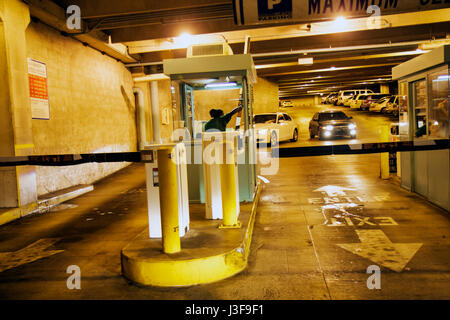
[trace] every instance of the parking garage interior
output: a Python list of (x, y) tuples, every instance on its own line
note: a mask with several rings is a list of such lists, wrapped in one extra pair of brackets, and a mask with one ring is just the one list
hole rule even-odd
[[(0, 300), (68, 299), (159, 300), (448, 300), (450, 296), (450, 171), (448, 114), (450, 46), (450, 3), (446, 1), (372, 1), (286, 1), (214, 0), (174, 1), (2, 0), (0, 6)], [(225, 115), (239, 106), (242, 110), (229, 116), (226, 131), (210, 137), (203, 127), (211, 118), (210, 109), (221, 109)], [(226, 164), (195, 162), (211, 150), (211, 144), (223, 143), (221, 154), (231, 154), (235, 160)], [(382, 282), (369, 284), (370, 268), (378, 269)], [(345, 147), (348, 152), (321, 154), (325, 148)], [(81, 270), (81, 277), (71, 285), (71, 270)], [(92, 159), (78, 164), (65, 163), (66, 159)], [(119, 154), (135, 158), (108, 161)], [(189, 159), (174, 164), (164, 159)], [(254, 119), (258, 115), (268, 118), (260, 123)]]

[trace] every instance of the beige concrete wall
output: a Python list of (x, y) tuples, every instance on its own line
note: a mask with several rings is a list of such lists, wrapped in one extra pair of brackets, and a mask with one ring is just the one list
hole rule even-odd
[[(92, 153), (97, 152), (114, 152), (135, 151), (137, 146), (136, 135), (135, 112), (132, 76), (123, 64), (68, 37), (63, 36), (42, 24), (31, 22), (26, 32), (28, 57), (46, 63), (48, 76), (48, 87), (50, 106), (50, 120), (32, 120), (34, 154)], [(37, 182), (39, 195), (77, 184), (91, 183), (124, 167), (128, 163), (111, 163), (99, 164), (94, 163), (68, 167), (37, 167)]]
[(316, 103), (314, 96), (310, 96), (310, 97), (297, 98), (293, 99), (285, 99), (293, 102), (294, 107), (302, 108), (313, 107)]
[(279, 91), (278, 84), (270, 81), (263, 78), (258, 77), (256, 83), (253, 88), (253, 95), (254, 101), (253, 106), (253, 110), (255, 114), (261, 113), (272, 112), (276, 112), (278, 108), (279, 102)]

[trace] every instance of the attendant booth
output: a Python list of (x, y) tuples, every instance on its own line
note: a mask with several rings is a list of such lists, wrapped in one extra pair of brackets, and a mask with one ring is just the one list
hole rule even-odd
[(238, 137), (237, 151), (238, 197), (240, 201), (253, 201), (256, 188), (256, 146), (252, 131), (253, 126), (252, 93), (252, 86), (256, 81), (256, 74), (253, 60), (250, 54), (198, 56), (176, 59), (167, 59), (163, 61), (163, 73), (171, 78), (173, 110), (174, 135), (171, 139), (175, 142), (183, 141), (186, 147), (187, 157), (187, 167), (189, 198), (189, 203), (205, 203), (204, 166), (202, 159), (202, 137), (204, 125), (210, 118), (209, 109), (221, 109), (226, 113), (242, 103), (243, 109), (240, 115), (234, 116), (226, 129), (240, 135)]
[[(392, 73), (393, 80), (398, 80), (399, 94), (399, 130), (400, 140), (414, 140), (415, 144), (426, 144), (429, 140), (444, 139), (449, 139), (450, 135), (449, 122), (449, 82), (450, 44), (435, 49), (427, 53), (410, 60), (393, 68)], [(450, 154), (448, 149), (442, 150), (407, 152), (402, 153), (401, 160), (401, 183), (402, 187), (425, 196), (428, 200), (445, 209), (450, 211)]]

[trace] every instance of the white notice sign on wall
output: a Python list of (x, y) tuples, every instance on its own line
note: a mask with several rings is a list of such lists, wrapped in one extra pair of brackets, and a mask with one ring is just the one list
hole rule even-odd
[(29, 85), (30, 95), (31, 109), (32, 119), (37, 119), (50, 120), (50, 114), (48, 94), (47, 81), (47, 75), (46, 64), (32, 59), (28, 58), (28, 71)]

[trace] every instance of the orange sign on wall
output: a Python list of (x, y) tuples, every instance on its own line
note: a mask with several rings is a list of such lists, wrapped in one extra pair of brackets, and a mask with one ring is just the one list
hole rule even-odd
[(49, 120), (50, 118), (49, 102), (48, 98), (47, 75), (46, 64), (32, 59), (28, 58), (28, 70), (29, 86), (29, 90), (31, 105), (31, 111), (33, 119), (42, 119)]

